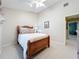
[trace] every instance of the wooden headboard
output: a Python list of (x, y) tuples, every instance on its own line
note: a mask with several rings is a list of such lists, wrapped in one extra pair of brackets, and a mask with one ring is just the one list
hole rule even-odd
[(21, 33), (20, 32), (20, 27), (22, 28), (26, 28), (33, 29), (33, 26), (29, 26), (25, 25), (25, 26), (19, 26), (18, 24), (17, 29), (17, 34)]
[(25, 25), (25, 26), (19, 26), (18, 24), (17, 29), (17, 36), (20, 32), (20, 27), (22, 28), (26, 28), (33, 29), (33, 26), (29, 26)]
[(20, 27), (22, 28), (26, 28), (33, 29), (33, 26), (26, 26), (28, 25), (20, 26), (18, 25), (17, 28), (17, 38), (19, 33), (20, 35)]

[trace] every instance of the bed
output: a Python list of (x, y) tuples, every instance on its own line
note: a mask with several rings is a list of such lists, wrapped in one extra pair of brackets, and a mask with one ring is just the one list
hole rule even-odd
[[(28, 59), (33, 59), (32, 56), (34, 55), (43, 49), (43, 48), (50, 47), (50, 36), (49, 35), (41, 38), (40, 37), (40, 36), (36, 38), (35, 37), (35, 41), (34, 39), (32, 40), (28, 40), (27, 43), (25, 43), (27, 46), (27, 53)], [(33, 29), (33, 27), (31, 26), (17, 26), (17, 40), (20, 33), (20, 27), (24, 28)], [(37, 34), (35, 34), (32, 36), (36, 36)], [(28, 35), (26, 34), (21, 34), (24, 35)], [(17, 42), (19, 45), (18, 39)], [(41, 35), (42, 34), (40, 34), (37, 35)], [(30, 33), (29, 35), (31, 35)], [(32, 32), (32, 34), (33, 34), (33, 33)], [(32, 38), (32, 37), (31, 36), (31, 38)], [(26, 39), (26, 38), (25, 37), (25, 39)], [(25, 52), (26, 54), (26, 51)]]

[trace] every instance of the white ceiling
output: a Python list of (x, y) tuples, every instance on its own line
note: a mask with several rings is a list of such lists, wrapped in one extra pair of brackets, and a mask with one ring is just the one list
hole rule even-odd
[(2, 0), (2, 6), (5, 7), (15, 9), (27, 11), (34, 12), (39, 12), (51, 6), (52, 5), (53, 5), (57, 2), (60, 0), (47, 0), (44, 2), (46, 6), (47, 7), (42, 7), (35, 9), (37, 8), (31, 7), (24, 1), (28, 1), (26, 0)]

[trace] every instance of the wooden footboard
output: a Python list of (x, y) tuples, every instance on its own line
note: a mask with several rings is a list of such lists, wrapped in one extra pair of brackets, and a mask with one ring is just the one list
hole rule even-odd
[(50, 37), (49, 36), (47, 37), (42, 39), (34, 42), (30, 42), (29, 40), (28, 45), (28, 59), (32, 59), (32, 56), (41, 50), (46, 47), (50, 47)]

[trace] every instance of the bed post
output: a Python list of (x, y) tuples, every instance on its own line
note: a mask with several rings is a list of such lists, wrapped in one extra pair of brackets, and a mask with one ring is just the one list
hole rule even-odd
[(32, 54), (30, 50), (31, 45), (30, 47), (30, 41), (28, 41), (28, 59), (32, 59)]
[(50, 36), (48, 36), (48, 47), (50, 47)]

